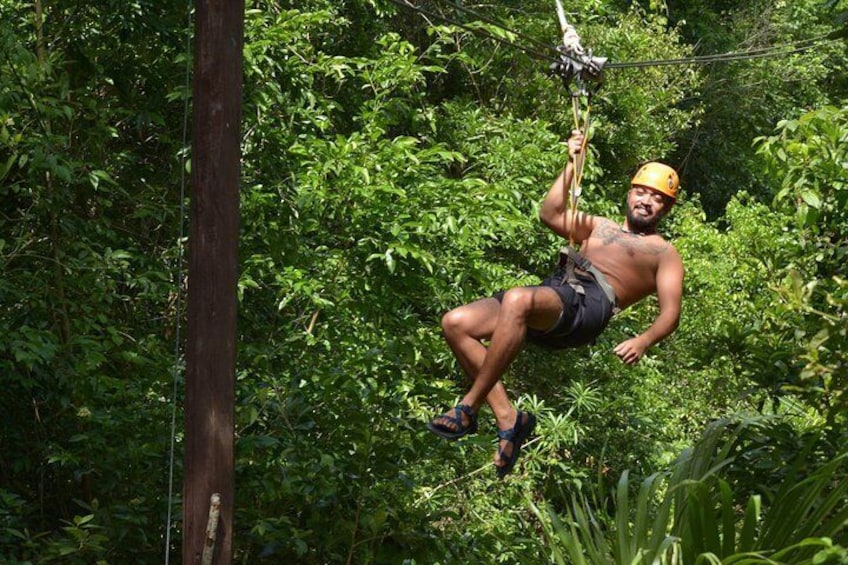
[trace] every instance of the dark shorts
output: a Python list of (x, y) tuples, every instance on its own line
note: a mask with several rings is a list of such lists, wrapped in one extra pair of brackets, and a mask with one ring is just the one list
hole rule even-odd
[[(591, 275), (577, 275), (586, 293), (580, 294), (568, 284), (562, 282), (564, 273), (558, 269), (552, 276), (545, 279), (539, 286), (547, 286), (556, 291), (562, 301), (563, 309), (559, 320), (548, 331), (541, 331), (530, 328), (527, 332), (527, 340), (538, 345), (554, 349), (573, 348), (593, 343), (607, 325), (613, 314), (613, 305)], [(493, 297), (501, 301), (505, 292), (499, 292)]]

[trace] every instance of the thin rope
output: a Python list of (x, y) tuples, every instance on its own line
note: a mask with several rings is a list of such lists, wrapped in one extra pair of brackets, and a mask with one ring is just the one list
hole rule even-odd
[[(659, 66), (686, 65), (703, 65), (724, 62), (741, 61), (771, 57), (786, 56), (803, 52), (841, 40), (841, 38), (835, 36), (840, 30), (810, 38), (767, 47), (709, 55), (672, 59), (614, 62), (607, 62), (604, 67), (611, 69), (639, 68)], [(563, 56), (574, 61), (574, 59), (565, 54), (557, 53), (555, 57), (507, 40), (475, 27), (457, 21), (449, 17), (422, 9), (407, 0), (389, 0), (394, 4), (458, 27), (477, 35), (485, 37), (522, 51), (535, 59), (546, 62), (559, 62)], [(474, 16), (484, 22), (499, 28), (508, 33), (526, 40), (547, 50), (551, 50), (551, 47), (522, 33), (518, 32), (499, 22), (459, 5), (458, 9)]]
[[(493, 466), (493, 463), (489, 462), (474, 470), (464, 475), (460, 476), (438, 485), (423, 494), (413, 502), (413, 506), (417, 506), (423, 502), (430, 500), (437, 492), (447, 487), (464, 481), (487, 470)], [(524, 449), (540, 441), (542, 438), (538, 436), (522, 445)], [(536, 457), (536, 452), (531, 452), (524, 457), (525, 462), (534, 460)]]
[[(559, 58), (553, 54), (548, 55), (497, 36), (479, 28), (464, 24), (446, 16), (425, 10), (412, 4), (407, 0), (391, 0), (389, 1), (399, 6), (410, 9), (425, 16), (437, 19), (450, 25), (453, 25), (476, 35), (485, 37), (524, 52), (531, 57), (541, 61), (556, 63), (559, 62)], [(509, 33), (518, 36), (519, 34), (507, 28), (497, 24), (491, 24)]]
[(482, 14), (462, 4), (458, 3), (455, 7), (460, 11), (465, 13), (479, 20), (499, 28), (505, 31), (529, 42), (542, 50), (550, 52), (550, 56), (558, 57), (559, 55), (555, 48), (549, 44), (521, 32), (512, 29), (498, 19)]
[(568, 24), (564, 8), (562, 4), (561, 0), (555, 0), (556, 8), (558, 19), (559, 19), (562, 33), (565, 35), (569, 24)]
[(188, 0), (187, 6), (188, 10), (186, 33), (184, 100), (181, 149), (180, 156), (180, 192), (178, 252), (176, 282), (175, 326), (174, 359), (172, 379), (171, 412), (167, 514), (165, 544), (165, 565), (170, 565), (170, 552), (174, 490), (174, 479), (178, 384), (180, 369), (180, 360), (182, 317), (182, 283), (184, 276), (184, 248), (183, 243), (185, 236), (186, 161), (188, 137), (189, 113), (189, 91), (191, 84), (191, 69), (192, 13), (192, 0)]
[(562, 36), (562, 44), (568, 52), (584, 55), (584, 50), (580, 42), (580, 38), (575, 29), (572, 25), (568, 23), (563, 6), (560, 0), (556, 0), (556, 9), (561, 28)]
[(569, 245), (574, 248), (574, 232), (577, 224), (578, 206), (579, 200), (582, 190), (581, 188), (586, 157), (585, 150), (588, 144), (590, 121), (591, 102), (588, 98), (585, 112), (583, 114), (584, 122), (581, 130), (579, 115), (579, 94), (572, 94), (572, 108), (575, 130), (582, 131), (584, 136), (581, 145), (579, 153), (575, 158), (573, 162), (571, 185), (569, 193), (568, 206), (571, 216), (569, 232)]

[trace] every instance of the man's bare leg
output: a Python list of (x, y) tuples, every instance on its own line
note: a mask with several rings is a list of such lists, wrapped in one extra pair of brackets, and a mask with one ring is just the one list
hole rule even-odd
[[(553, 326), (561, 315), (562, 303), (555, 291), (543, 287), (512, 289), (506, 293), (502, 303), (492, 298), (481, 300), (451, 311), (442, 320), (446, 340), (466, 373), (474, 380), (472, 387), (462, 402), (478, 410), (483, 398), (491, 406), (500, 430), (508, 430), (516, 424), (517, 411), (510, 402), (500, 378), (520, 351), (528, 327), (544, 330)], [(506, 455), (511, 456), (511, 447), (503, 439), (500, 446)], [(481, 343), (480, 339), (492, 339), (488, 349)], [(497, 453), (494, 458), (497, 465), (503, 464)], [(468, 424), (467, 416), (462, 414), (463, 424)], [(481, 374), (489, 375), (481, 382)], [(526, 423), (526, 414), (522, 423)]]
[[(490, 339), (495, 329), (501, 306), (500, 302), (493, 298), (485, 298), (450, 311), (442, 318), (442, 326), (445, 338), (448, 344), (466, 375), (473, 381), (476, 377), (486, 358), (487, 348), (480, 341)], [(488, 393), (486, 400), (498, 421), (514, 420), (515, 412), (502, 384), (499, 380)]]
[(558, 293), (547, 287), (518, 287), (506, 292), (502, 301), (497, 320), (485, 358), (470, 389), (461, 402), (477, 410), (523, 347), (527, 329), (547, 330), (557, 322), (562, 312), (562, 303)]

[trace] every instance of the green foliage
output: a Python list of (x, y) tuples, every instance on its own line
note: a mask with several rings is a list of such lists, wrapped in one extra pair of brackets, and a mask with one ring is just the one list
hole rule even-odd
[(40, 4), (0, 1), (3, 28), (0, 32), (0, 208), (2, 279), (0, 283), (0, 368), (6, 376), (0, 400), (0, 441), (5, 455), (0, 461), (4, 520), (0, 551), (10, 558), (91, 563), (108, 555), (117, 560), (161, 552), (158, 548), (165, 498), (168, 395), (173, 354), (173, 265), (177, 228), (177, 152), (182, 110), (179, 96), (167, 101), (183, 77), (176, 59), (182, 48), (182, 10), (164, 6), (114, 3), (81, 6), (73, 2)]
[[(677, 146), (676, 137), (688, 130), (699, 116), (700, 109), (685, 105), (685, 100), (698, 95), (702, 79), (693, 68), (649, 67), (618, 71), (609, 70), (603, 87), (599, 93), (597, 127), (602, 159), (613, 180), (629, 179), (641, 162), (654, 159), (668, 159)], [(656, 60), (683, 58), (692, 55), (692, 48), (681, 41), (679, 29), (662, 16), (644, 13), (635, 9), (618, 16), (614, 24), (588, 28), (585, 41), (590, 45), (596, 45), (595, 51), (609, 57), (611, 61)]]
[(807, 563), (840, 562), (844, 549), (833, 545), (832, 538), (845, 539), (845, 520), (848, 515), (848, 481), (843, 468), (848, 452), (817, 466), (810, 467), (808, 457), (815, 445), (814, 439), (787, 461), (788, 471), (782, 482), (770, 484), (765, 497), (760, 494), (749, 495), (727, 480), (728, 470), (733, 468), (735, 453), (746, 454), (746, 428), (756, 428), (759, 432), (770, 433), (770, 423), (748, 420), (732, 426), (726, 421), (712, 424), (691, 450), (685, 451), (668, 473), (656, 473), (641, 481), (636, 499), (632, 499), (628, 473), (622, 474), (612, 498), (615, 515), (608, 519), (598, 512), (606, 506), (602, 489), (590, 490), (590, 496), (575, 496), (562, 517), (546, 507), (530, 503), (549, 540), (552, 557), (558, 563), (614, 563)]
[[(761, 199), (769, 199), (775, 195), (774, 185), (762, 175), (759, 161), (751, 144), (754, 138), (769, 133), (774, 124), (799, 110), (837, 102), (845, 96), (845, 84), (838, 69), (843, 67), (847, 56), (844, 41), (822, 43), (803, 53), (735, 63), (721, 63), (704, 66), (698, 72), (703, 76), (703, 88), (696, 99), (687, 101), (684, 106), (697, 106), (702, 117), (690, 128), (677, 137), (678, 149), (673, 160), (681, 169), (683, 187), (699, 195), (710, 218), (720, 218), (727, 202), (739, 191), (745, 191)], [(667, 3), (671, 20), (680, 23), (682, 34), (690, 44), (698, 46), (698, 54), (706, 55), (792, 44), (806, 39), (820, 38), (835, 29), (824, 4), (815, 0), (796, 2), (778, 2), (758, 1), (741, 3), (707, 0)]]
[(842, 274), (848, 251), (844, 235), (848, 229), (848, 189), (846, 171), (848, 164), (845, 142), (848, 137), (848, 109), (826, 106), (795, 119), (782, 121), (778, 126), (779, 135), (759, 139), (758, 150), (768, 165), (767, 171), (779, 186), (774, 205), (794, 219), (793, 229), (801, 252), (785, 269), (786, 280), (779, 289), (781, 301), (775, 311), (775, 325), (793, 333), (793, 343), (800, 349), (798, 378), (791, 383), (793, 391), (799, 393), (819, 408), (834, 431), (839, 427), (848, 405), (846, 395), (845, 353), (848, 348), (848, 334), (846, 328), (846, 283)]
[[(776, 203), (796, 210), (796, 222), (802, 230), (809, 231), (815, 236), (832, 233), (842, 228), (845, 221), (845, 209), (848, 204), (848, 187), (845, 176), (845, 165), (848, 161), (848, 152), (844, 147), (848, 130), (848, 108), (825, 106), (794, 120), (783, 120), (777, 124), (781, 135), (759, 138), (758, 150), (765, 158), (769, 172), (779, 183), (780, 188), (775, 197)], [(828, 254), (819, 260), (829, 264), (842, 258), (829, 256), (840, 250), (838, 246), (830, 246), (821, 251)]]
[[(661, 68), (609, 73), (592, 110), (595, 121), (582, 210), (617, 218), (628, 175), (636, 161), (689, 151), (685, 140), (715, 123), (717, 137), (750, 112), (757, 124), (734, 132), (728, 146), (748, 148), (752, 136), (784, 118), (779, 135), (759, 142), (768, 171), (742, 171), (738, 161), (698, 159), (718, 175), (689, 185), (687, 197), (663, 226), (687, 265), (687, 292), (680, 330), (635, 367), (624, 367), (611, 351), (616, 343), (643, 330), (657, 313), (655, 301), (626, 311), (593, 348), (556, 354), (528, 347), (504, 379), (521, 406), (539, 415), (538, 437), (528, 444), (513, 476), (498, 483), (491, 468), (494, 428), (485, 416), (480, 436), (453, 445), (433, 441), (421, 423), (451, 402), (464, 384), (438, 330), (445, 310), (512, 285), (534, 283), (550, 269), (561, 242), (536, 220), (538, 203), (567, 156), (561, 141), (573, 127), (571, 100), (543, 65), (460, 28), (437, 26), (385, 2), (249, 2), (245, 24), (238, 364), (236, 558), (241, 562), (351, 563), (545, 562), (559, 546), (544, 543), (526, 498), (562, 514), (567, 509), (608, 522), (604, 497), (572, 498), (596, 480), (625, 510), (614, 524), (621, 544), (596, 541), (598, 554), (631, 561), (643, 551), (641, 539), (662, 529), (661, 504), (675, 475), (659, 473), (712, 419), (743, 406), (792, 414), (794, 424), (744, 436), (718, 475), (694, 469), (691, 451), (679, 460), (688, 516), (682, 523), (702, 525), (694, 550), (726, 555), (729, 488), (738, 539), (762, 540), (778, 493), (789, 501), (802, 491), (778, 490), (794, 478), (810, 492), (828, 492), (822, 464), (837, 453), (843, 424), (846, 284), (837, 276), (844, 261), (844, 111), (827, 107), (797, 120), (786, 109), (837, 97), (840, 86), (821, 60), (785, 62), (801, 94), (778, 89), (769, 104), (734, 95), (719, 107), (691, 103), (714, 78), (693, 69)], [(39, 32), (35, 3), (0, 0), (0, 344), (0, 367), (6, 377), (0, 399), (0, 554), (10, 562), (160, 562), (164, 535), (175, 325), (178, 321), (179, 165), (187, 64), (184, 7), (164, 2), (49, 3)], [(590, 0), (567, 6), (587, 46), (614, 60), (677, 58), (695, 53), (693, 29), (718, 49), (765, 22), (754, 9), (732, 11), (740, 26), (732, 33), (720, 26), (724, 8), (699, 5), (680, 23), (673, 4), (639, 9), (625, 3)], [(491, 6), (491, 15), (551, 44), (559, 35), (549, 3)], [(844, 538), (818, 530), (791, 533), (818, 562), (845, 560)], [(800, 36), (816, 11), (806, 2), (768, 18), (786, 38)], [(709, 224), (696, 194), (716, 194), (729, 203), (720, 225)], [(774, 180), (767, 188), (753, 183), (721, 184), (714, 179), (763, 174)], [(739, 76), (779, 82), (776, 68), (765, 64)], [(766, 511), (758, 522), (740, 512), (754, 493)], [(813, 451), (805, 450), (809, 436), (824, 421), (829, 435)], [(685, 547), (657, 534), (653, 554)], [(788, 468), (782, 460), (806, 452), (810, 469)], [(779, 195), (770, 206), (736, 191), (745, 184), (753, 195)], [(654, 477), (638, 487), (625, 476)]]

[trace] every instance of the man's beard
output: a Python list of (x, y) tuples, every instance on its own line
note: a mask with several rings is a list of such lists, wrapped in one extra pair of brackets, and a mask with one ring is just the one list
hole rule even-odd
[(626, 214), (628, 225), (631, 231), (639, 233), (652, 233), (656, 231), (656, 227), (661, 217), (657, 216), (649, 218), (635, 215), (632, 208), (628, 207)]

